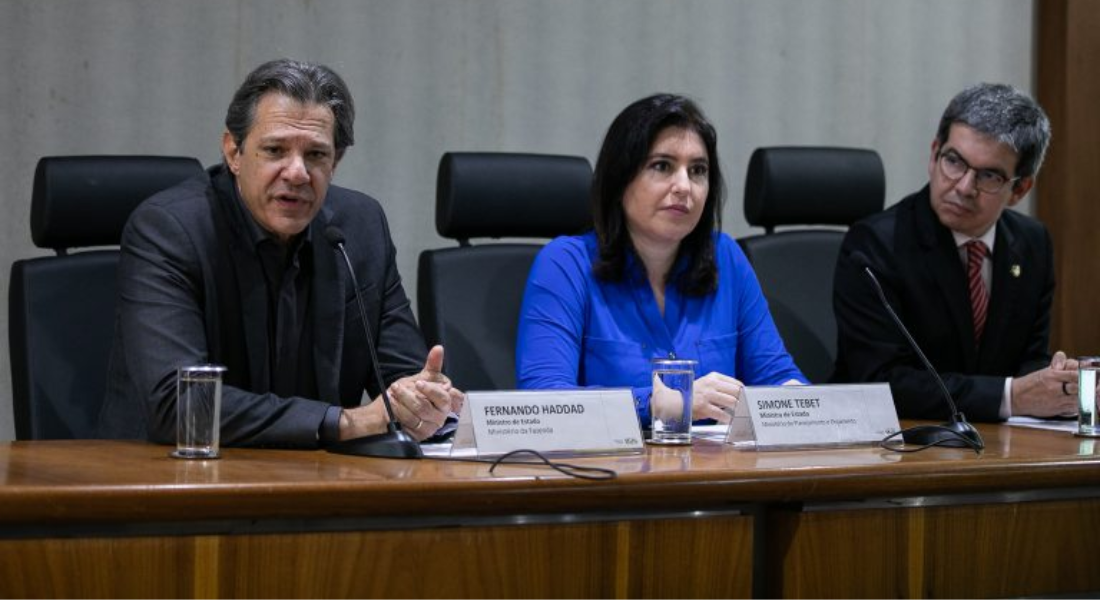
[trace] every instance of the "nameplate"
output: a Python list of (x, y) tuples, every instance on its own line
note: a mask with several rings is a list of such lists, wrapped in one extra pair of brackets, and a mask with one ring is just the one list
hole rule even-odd
[(855, 384), (768, 386), (752, 386), (744, 388), (741, 399), (737, 404), (725, 442), (734, 444), (754, 442), (757, 449), (788, 449), (798, 447), (830, 447), (876, 443), (899, 430), (899, 424), (889, 385), (885, 383)]
[(479, 456), (494, 456), (521, 449), (535, 450), (547, 454), (594, 454), (642, 452), (644, 446), (631, 389), (600, 389), (591, 390), (473, 391), (467, 393), (452, 446), (451, 454), (475, 454)]

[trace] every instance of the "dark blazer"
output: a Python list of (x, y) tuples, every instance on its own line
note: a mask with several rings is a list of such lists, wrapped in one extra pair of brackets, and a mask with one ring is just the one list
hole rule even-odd
[(176, 436), (175, 373), (178, 366), (211, 362), (228, 366), (223, 387), (221, 441), (226, 445), (317, 447), (319, 427), (330, 405), (358, 406), (365, 390), (373, 399), (378, 393), (356, 301), (342, 258), (324, 239), (325, 226), (334, 225), (342, 229), (363, 297), (386, 383), (420, 370), (427, 353), (396, 268), (395, 250), (381, 205), (364, 194), (331, 185), (322, 208), (311, 224), (313, 280), (308, 308), (313, 330), (315, 376), (320, 398), (278, 397), (269, 392), (267, 297), (261, 263), (244, 225), (249, 215), (235, 195), (235, 178), (220, 164), (203, 175), (152, 196), (133, 212), (123, 232), (118, 279), (119, 298), (105, 403), (100, 416), (100, 435), (110, 438), (137, 438), (173, 444)]
[(975, 347), (966, 273), (950, 231), (940, 223), (931, 206), (928, 186), (888, 209), (854, 225), (844, 237), (835, 274), (834, 302), (838, 331), (838, 350), (834, 382), (889, 382), (900, 418), (946, 419), (950, 414), (939, 388), (883, 308), (866, 274), (853, 258), (853, 253), (863, 252), (882, 285), (891, 305), (942, 377), (960, 410), (972, 421), (998, 421), (1006, 377), (1020, 376), (1049, 365), (1050, 314), (1054, 289), (1053, 250), (1049, 233), (1039, 221), (1007, 209), (998, 220), (992, 258), (992, 278), (988, 317), (980, 347)]

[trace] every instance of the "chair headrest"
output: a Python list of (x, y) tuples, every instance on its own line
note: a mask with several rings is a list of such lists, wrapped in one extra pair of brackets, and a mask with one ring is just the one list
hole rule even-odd
[(531, 237), (548, 238), (566, 234), (579, 233), (590, 226), (589, 196), (592, 178), (592, 170), (587, 158), (576, 156), (506, 153), (450, 152), (441, 157), (437, 180), (436, 229), (441, 236), (462, 240), (477, 237)]
[(60, 156), (40, 158), (36, 167), (31, 208), (31, 235), (36, 246), (58, 250), (67, 248), (119, 244), (122, 230), (130, 214), (136, 206), (155, 193), (204, 171), (198, 159), (187, 157), (136, 156)]
[(832, 147), (770, 147), (756, 149), (750, 159), (745, 187), (744, 214), (750, 225), (768, 228), (784, 225), (849, 225), (884, 208), (885, 176), (881, 159), (875, 150)]

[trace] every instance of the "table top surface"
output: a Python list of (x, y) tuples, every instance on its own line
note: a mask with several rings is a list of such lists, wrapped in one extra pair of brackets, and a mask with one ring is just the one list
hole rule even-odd
[(318, 451), (224, 448), (219, 460), (180, 460), (169, 457), (169, 447), (134, 441), (77, 440), (0, 442), (0, 523), (78, 521), (326, 517), (528, 513), (575, 511), (670, 509), (690, 510), (756, 502), (816, 501), (981, 493), (1100, 486), (1100, 441), (1061, 432), (993, 424), (978, 425), (987, 447), (980, 455), (968, 449), (934, 448), (915, 453), (899, 453), (875, 447), (760, 452), (735, 448), (714, 439), (697, 439), (691, 447), (647, 447), (642, 454), (559, 458), (563, 462), (612, 469), (619, 475), (611, 480), (593, 481), (571, 478), (545, 467), (501, 466), (492, 474), (488, 464), (427, 459), (419, 460), (365, 458)]

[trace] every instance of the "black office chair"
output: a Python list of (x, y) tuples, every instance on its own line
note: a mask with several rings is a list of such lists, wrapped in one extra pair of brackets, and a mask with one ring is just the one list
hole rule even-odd
[(71, 156), (41, 158), (36, 168), (31, 209), (31, 235), (36, 247), (54, 249), (57, 255), (15, 261), (12, 266), (9, 294), (9, 337), (16, 439), (84, 439), (96, 437), (96, 425), (105, 390), (106, 373), (115, 317), (116, 272), (119, 253), (117, 248), (68, 253), (70, 249), (118, 245), (127, 216), (146, 197), (204, 171), (195, 158), (130, 156)]
[(437, 183), (436, 228), (441, 236), (458, 240), (460, 247), (423, 251), (418, 260), (418, 318), (426, 340), (430, 344), (443, 343), (446, 349), (445, 371), (457, 387), (464, 390), (515, 389), (514, 355), (518, 317), (529, 268), (543, 243), (498, 243), (470, 245), (470, 238), (551, 238), (558, 235), (578, 233), (590, 227), (589, 197), (592, 169), (585, 157), (498, 153), (445, 153), (440, 160)]
[[(765, 227), (765, 234), (745, 237), (738, 240), (752, 263), (779, 331), (789, 352), (805, 375), (814, 383), (825, 383), (832, 374), (836, 350), (836, 326), (832, 303), (833, 276), (841, 242), (847, 226), (864, 217), (881, 211), (884, 205), (885, 177), (881, 159), (874, 150), (830, 147), (772, 147), (756, 149), (750, 158), (745, 187), (744, 213), (749, 225)], [(776, 232), (776, 226), (811, 225), (816, 227)]]

